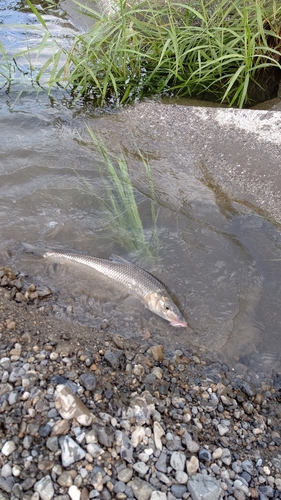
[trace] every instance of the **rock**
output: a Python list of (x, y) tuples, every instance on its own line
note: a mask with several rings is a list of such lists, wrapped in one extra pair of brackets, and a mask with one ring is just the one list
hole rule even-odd
[(166, 434), (160, 424), (156, 421), (155, 421), (153, 425), (154, 442), (157, 449), (161, 451), (162, 451), (162, 444), (161, 437)]
[(6, 478), (0, 476), (0, 489), (6, 492), (7, 493), (11, 493), (14, 485), (14, 478), (10, 477)]
[(104, 446), (108, 448), (112, 447), (114, 439), (114, 435), (111, 429), (110, 428), (98, 425), (94, 425), (92, 430), (95, 430), (97, 435), (98, 441), (102, 446)]
[(189, 479), (188, 484), (188, 489), (190, 493), (193, 500), (218, 500), (221, 494), (221, 490), (220, 483), (213, 477), (201, 474), (197, 474)]
[(81, 493), (76, 485), (73, 485), (69, 487), (68, 491), (69, 497), (70, 495), (71, 500), (80, 500), (81, 496)]
[(167, 471), (167, 457), (166, 453), (162, 452), (159, 457), (156, 463), (155, 464), (156, 469), (161, 472), (166, 473)]
[(164, 357), (164, 346), (160, 344), (159, 345), (155, 345), (150, 347), (147, 351), (148, 354), (152, 354), (153, 357), (155, 361), (160, 362), (162, 362)]
[(212, 460), (212, 456), (209, 450), (205, 449), (206, 448), (201, 448), (199, 451), (199, 460), (203, 461), (204, 462), (210, 462)]
[(126, 467), (127, 468), (125, 468), (118, 472), (118, 476), (117, 476), (119, 480), (125, 483), (129, 482), (131, 479), (133, 474), (133, 470)]
[(15, 445), (14, 441), (8, 440), (10, 441), (6, 441), (6, 442), (2, 448), (1, 450), (4, 456), (5, 455), (7, 457), (13, 453), (16, 449), (16, 445)]
[(199, 467), (199, 461), (196, 456), (192, 456), (189, 461), (188, 459), (186, 463), (186, 468), (188, 476), (193, 476), (197, 471)]
[(153, 491), (151, 495), (150, 500), (167, 500), (167, 497), (165, 492), (157, 491)]
[(115, 432), (116, 444), (121, 447), (120, 448), (120, 453), (121, 457), (125, 460), (130, 463), (133, 463), (133, 448), (131, 443), (128, 437), (124, 432), (118, 430)]
[(81, 384), (86, 390), (91, 391), (95, 389), (96, 385), (96, 378), (93, 374), (89, 373), (84, 373), (80, 375), (79, 380)]
[(84, 458), (86, 454), (86, 452), (69, 436), (61, 436), (59, 439), (59, 444), (61, 448), (62, 454), (61, 452), (62, 463), (64, 467), (67, 467), (72, 464)]
[(93, 423), (94, 417), (84, 403), (64, 385), (61, 384), (56, 387), (55, 399), (56, 408), (63, 419), (69, 420), (72, 419), (76, 419), (78, 423), (85, 426), (89, 426)]
[(187, 490), (186, 486), (177, 484), (173, 484), (171, 487), (171, 493), (176, 497), (174, 498), (182, 499), (182, 498), (184, 494)]
[(143, 439), (145, 435), (145, 429), (141, 426), (137, 426), (133, 432), (132, 431), (131, 439), (131, 443), (134, 448), (136, 448), (138, 445)]
[(180, 484), (186, 484), (188, 480), (188, 475), (183, 471), (178, 470), (176, 473), (176, 481)]
[(229, 427), (222, 424), (218, 424), (218, 426), (217, 426), (220, 436), (224, 436), (225, 434), (229, 432)]
[(136, 477), (130, 483), (131, 486), (133, 490), (135, 496), (137, 500), (150, 500), (151, 496), (152, 493), (154, 488), (148, 483), (145, 481)]
[(40, 480), (35, 483), (34, 488), (35, 492), (38, 492), (41, 500), (50, 500), (53, 498), (54, 494), (54, 488), (53, 483), (50, 476), (48, 475), (46, 476), (45, 476)]
[(54, 437), (68, 434), (70, 427), (70, 425), (68, 421), (66, 420), (59, 420), (53, 427), (51, 431), (51, 437)]
[(73, 481), (71, 475), (66, 471), (65, 471), (57, 478), (57, 482), (60, 486), (65, 487), (70, 487), (73, 483)]
[(133, 466), (132, 465), (133, 469), (141, 475), (141, 477), (145, 475), (147, 472), (149, 468), (145, 463), (141, 462), (136, 462)]
[(231, 453), (229, 449), (228, 448), (224, 448), (221, 457), (222, 462), (226, 465), (230, 465), (232, 461)]
[(111, 350), (107, 350), (104, 355), (104, 358), (111, 367), (114, 368), (114, 369), (119, 367), (120, 365), (124, 360), (124, 351), (119, 349), (109, 349)]
[(186, 463), (186, 457), (184, 453), (176, 451), (174, 451), (171, 456), (170, 460), (170, 464), (176, 471), (181, 470), (179, 471), (184, 471)]

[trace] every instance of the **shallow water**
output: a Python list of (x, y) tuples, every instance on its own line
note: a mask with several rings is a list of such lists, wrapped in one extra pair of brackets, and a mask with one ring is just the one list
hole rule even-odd
[[(171, 126), (171, 136), (163, 136), (157, 128), (148, 132), (122, 113), (97, 116), (87, 108), (67, 109), (59, 100), (53, 99), (25, 84), (20, 96), (16, 88), (7, 95), (4, 88), (0, 96), (1, 124), (0, 169), (0, 264), (9, 264), (29, 275), (29, 281), (50, 285), (56, 300), (54, 313), (60, 317), (81, 322), (142, 341), (150, 333), (154, 342), (164, 343), (168, 351), (193, 345), (208, 352), (211, 358), (243, 363), (258, 374), (262, 369), (269, 374), (279, 367), (281, 349), (279, 296), (281, 279), (280, 254), (281, 238), (279, 228), (242, 204), (234, 204), (211, 188), (196, 163), (196, 159), (187, 143), (177, 142), (177, 131)], [(21, 240), (50, 249), (93, 255), (107, 258), (114, 252), (145, 268), (163, 281), (177, 298), (194, 331), (170, 327), (168, 323), (144, 309), (141, 303), (96, 274), (71, 266), (65, 266), (24, 253)], [(89, 125), (103, 140), (109, 151), (124, 157), (129, 168), (140, 226), (129, 210), (124, 220), (124, 204), (100, 154), (86, 130)], [(139, 150), (149, 162), (149, 172), (145, 172)], [(118, 205), (117, 212), (108, 209), (113, 203)]]

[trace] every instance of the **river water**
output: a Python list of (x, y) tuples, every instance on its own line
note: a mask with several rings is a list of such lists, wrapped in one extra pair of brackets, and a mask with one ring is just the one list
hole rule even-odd
[[(279, 305), (280, 287), (280, 231), (278, 227), (241, 203), (232, 203), (209, 183), (203, 168), (197, 165), (196, 156), (187, 142), (177, 141), (177, 131), (171, 123), (171, 133), (164, 135), (161, 126), (144, 126), (145, 116), (144, 107), (103, 114), (81, 104), (72, 108), (64, 95), (47, 96), (27, 79), (19, 79), (9, 90), (3, 85), (0, 96), (1, 129), (0, 164), (0, 265), (11, 265), (27, 275), (30, 282), (48, 284), (54, 293), (55, 303), (52, 313), (67, 321), (78, 321), (98, 329), (103, 328), (143, 342), (150, 336), (153, 342), (163, 342), (168, 352), (192, 346), (207, 353), (210, 358), (229, 362), (235, 370), (249, 368), (255, 379), (280, 368), (281, 338), (280, 334), (281, 310)], [(65, 266), (27, 254), (21, 244), (21, 240), (44, 248), (108, 258), (113, 252), (142, 266), (162, 280), (176, 297), (192, 328), (176, 329), (144, 308), (140, 302), (98, 276), (70, 266)], [(20, 2), (7, 2), (1, 14), (4, 19), (6, 42), (11, 49), (14, 33), (18, 44), (19, 29), (7, 28), (6, 24), (15, 15), (18, 23), (35, 22), (33, 15), (23, 9)], [(70, 37), (73, 28), (58, 10), (49, 17), (58, 37)], [(88, 129), (102, 142), (117, 174), (118, 183)], [(128, 170), (121, 175), (116, 157), (127, 166)]]

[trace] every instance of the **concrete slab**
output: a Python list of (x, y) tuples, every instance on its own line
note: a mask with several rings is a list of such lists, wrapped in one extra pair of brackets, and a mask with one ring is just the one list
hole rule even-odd
[(167, 149), (171, 161), (173, 152), (177, 157), (177, 168), (179, 164), (178, 156), (181, 157), (180, 171), (190, 170), (193, 165), (195, 175), (216, 193), (221, 189), (220, 194), (224, 193), (231, 199), (256, 208), (262, 214), (281, 222), (281, 111), (246, 110), (196, 107), (163, 104), (155, 102), (144, 102), (132, 107), (128, 107), (115, 116), (100, 117), (98, 121), (100, 133), (104, 121), (107, 137), (110, 133), (111, 144), (129, 143), (133, 136), (138, 147), (145, 147), (145, 143), (158, 141), (162, 158), (164, 153), (161, 148)]

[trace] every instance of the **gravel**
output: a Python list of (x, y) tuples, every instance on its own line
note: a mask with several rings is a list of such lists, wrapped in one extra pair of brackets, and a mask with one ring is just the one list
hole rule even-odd
[(53, 299), (46, 287), (40, 286), (40, 293), (48, 292), (44, 298), (38, 297), (36, 285), (26, 287), (23, 276), (6, 269), (1, 271), (0, 308), (0, 500), (52, 500), (125, 499), (152, 500), (173, 500), (179, 498), (197, 500), (244, 500), (251, 497), (263, 500), (281, 498), (281, 451), (280, 418), (281, 414), (280, 393), (271, 383), (263, 383), (258, 387), (243, 379), (243, 374), (235, 374), (224, 365), (214, 364), (191, 350), (178, 351), (173, 358), (166, 358), (163, 345), (141, 344), (70, 322), (62, 322), (46, 312), (42, 303)]

